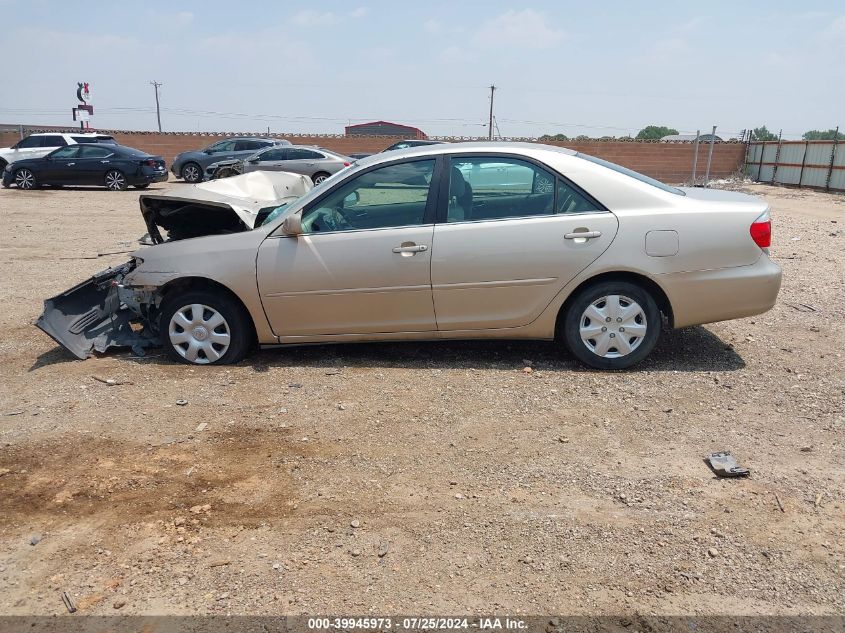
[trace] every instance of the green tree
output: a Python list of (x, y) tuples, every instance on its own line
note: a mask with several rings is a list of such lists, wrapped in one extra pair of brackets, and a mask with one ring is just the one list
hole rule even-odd
[(639, 131), (636, 137), (637, 139), (654, 140), (658, 140), (663, 137), (669, 135), (674, 135), (678, 134), (678, 130), (664, 126), (649, 125)]
[(563, 134), (559, 134), (551, 135), (548, 134), (541, 136), (539, 140), (544, 141), (566, 141), (570, 140), (568, 136)]
[(832, 140), (835, 138), (838, 140), (845, 140), (845, 133), (836, 131), (835, 129), (830, 129), (825, 131), (819, 130), (811, 130), (804, 133), (802, 138), (805, 140)]
[(754, 128), (752, 132), (752, 139), (758, 141), (773, 141), (777, 140), (777, 136), (768, 130), (765, 125), (758, 128)]

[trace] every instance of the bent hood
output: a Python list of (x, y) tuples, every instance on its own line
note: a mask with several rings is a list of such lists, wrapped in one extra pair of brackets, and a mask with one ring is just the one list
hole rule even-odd
[(166, 229), (168, 241), (206, 235), (245, 231), (255, 227), (261, 211), (288, 203), (306, 194), (314, 186), (307, 176), (283, 172), (256, 171), (228, 178), (186, 186), (177, 186), (162, 194), (143, 194), (139, 200), (141, 209), (150, 237), (154, 243), (164, 242), (159, 229)]

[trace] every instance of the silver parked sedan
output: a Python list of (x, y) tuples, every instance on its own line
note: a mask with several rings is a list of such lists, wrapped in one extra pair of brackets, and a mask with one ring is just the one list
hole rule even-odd
[(257, 171), (282, 171), (305, 175), (311, 178), (314, 184), (319, 184), (334, 174), (352, 164), (353, 159), (319, 147), (290, 145), (292, 146), (273, 147), (260, 151), (242, 160), (228, 161), (219, 161), (210, 165), (206, 170), (206, 177), (212, 179)]
[(222, 182), (226, 188), (185, 194), (141, 196), (142, 209), (154, 246), (136, 252), (127, 264), (103, 273), (48, 301), (38, 325), (80, 358), (113, 345), (161, 343), (174, 360), (197, 364), (238, 362), (252, 346), (391, 340), (496, 338), (555, 340), (587, 365), (604, 369), (624, 369), (646, 358), (659, 338), (664, 318), (675, 328), (759, 314), (774, 306), (782, 272), (768, 257), (771, 229), (768, 205), (759, 198), (732, 192), (671, 187), (611, 163), (565, 149), (533, 144), (463, 143), (400, 150), (363, 159), (316, 188), (292, 174), (245, 174)]

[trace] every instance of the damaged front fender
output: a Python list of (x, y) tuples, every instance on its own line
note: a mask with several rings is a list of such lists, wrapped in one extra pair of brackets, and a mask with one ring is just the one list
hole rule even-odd
[(102, 352), (112, 347), (131, 347), (137, 351), (158, 344), (157, 337), (142, 310), (141, 304), (124, 301), (121, 285), (123, 278), (135, 268), (136, 263), (134, 259), (125, 264), (101, 272), (72, 288), (44, 302), (44, 312), (34, 324), (79, 359), (88, 358), (93, 351)]

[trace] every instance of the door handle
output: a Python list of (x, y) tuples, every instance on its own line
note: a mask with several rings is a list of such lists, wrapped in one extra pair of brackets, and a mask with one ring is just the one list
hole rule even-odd
[(111, 161), (107, 160), (101, 160), (100, 162), (103, 164), (107, 164)]
[(73, 162), (69, 162), (68, 161), (67, 166), (73, 166), (77, 163)]
[(564, 237), (566, 239), (591, 239), (601, 237), (602, 233), (599, 231), (585, 231), (583, 232), (574, 232), (565, 234)]
[(428, 245), (412, 245), (410, 244), (392, 248), (392, 253), (403, 254), (412, 254), (420, 252), (424, 252), (428, 250)]

